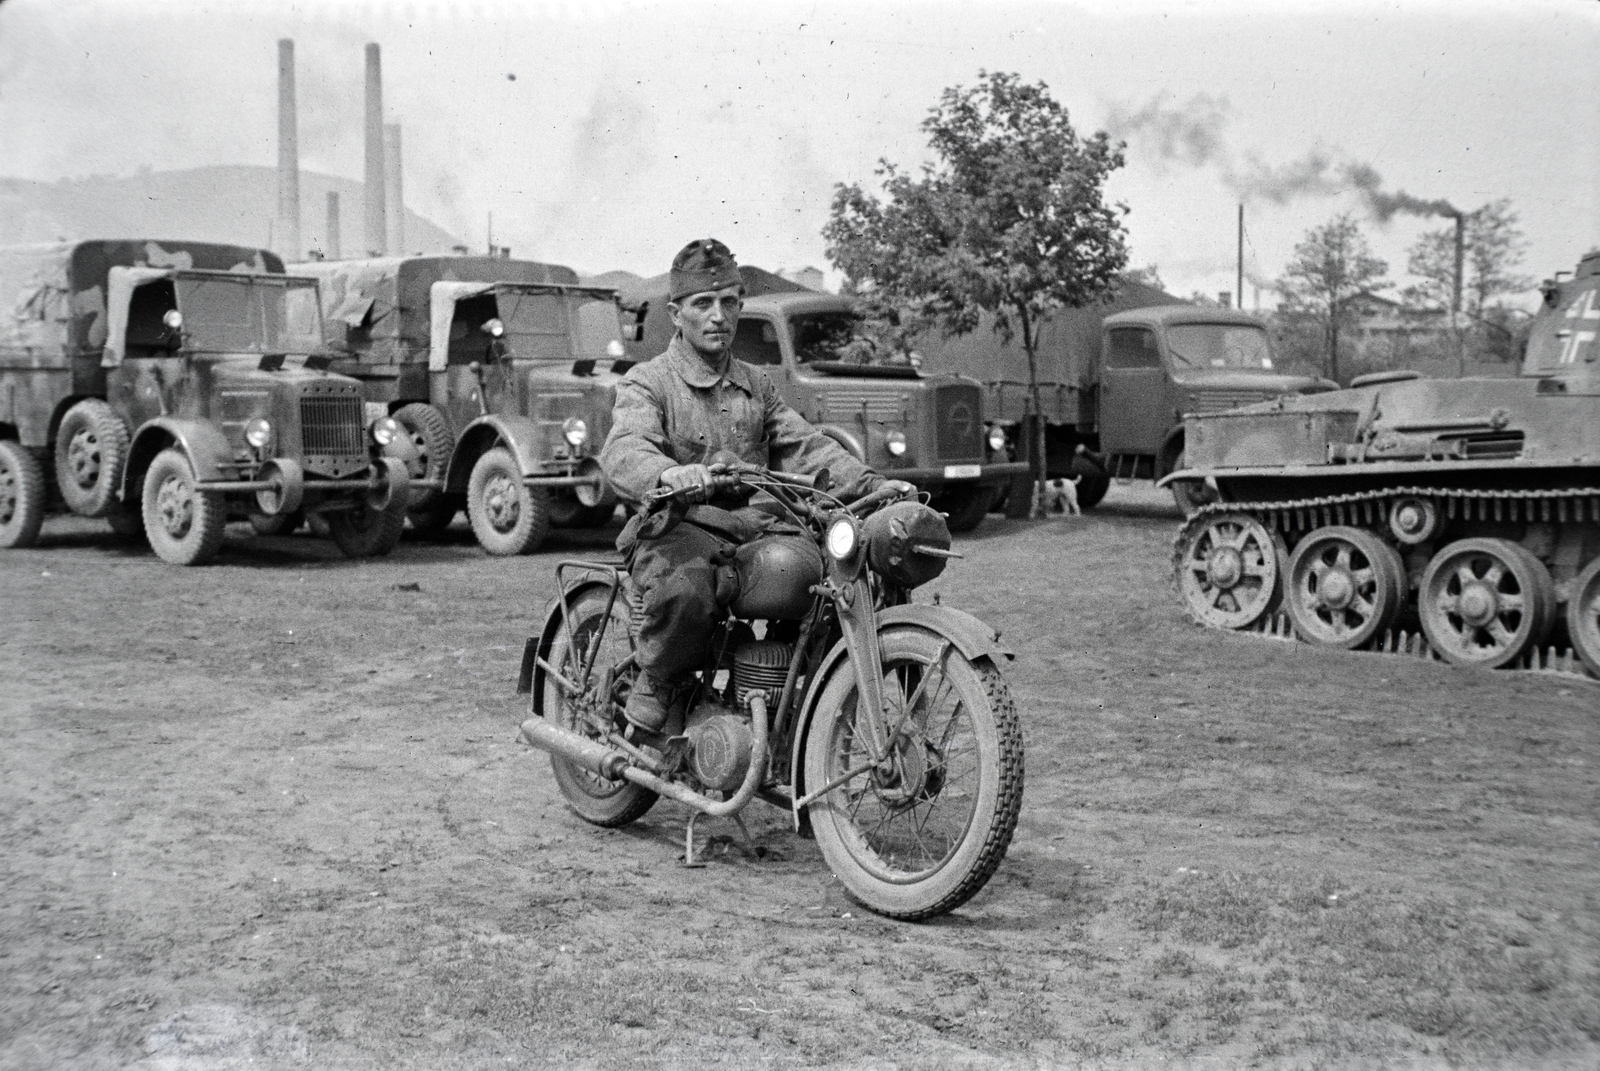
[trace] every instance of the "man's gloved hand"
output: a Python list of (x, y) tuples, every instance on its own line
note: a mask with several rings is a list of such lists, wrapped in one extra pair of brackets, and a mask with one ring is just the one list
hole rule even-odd
[(908, 497), (916, 493), (916, 487), (908, 482), (896, 479), (886, 479), (878, 486), (882, 489), (894, 491), (901, 498)]
[(674, 491), (684, 491), (683, 499), (690, 504), (704, 503), (710, 498), (714, 487), (714, 477), (725, 474), (726, 466), (721, 464), (709, 466), (702, 464), (677, 465), (664, 471), (657, 480), (662, 486)]

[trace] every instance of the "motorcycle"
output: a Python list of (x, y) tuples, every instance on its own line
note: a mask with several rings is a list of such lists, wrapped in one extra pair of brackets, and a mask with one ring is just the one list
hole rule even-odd
[[(716, 476), (716, 485), (761, 491), (792, 534), (769, 535), (737, 547), (723, 568), (733, 594), (687, 704), (677, 704), (658, 733), (631, 724), (622, 715), (637, 668), (635, 598), (620, 564), (567, 560), (557, 566), (558, 595), (539, 633), (526, 642), (517, 690), (531, 694), (531, 716), (520, 728), (527, 743), (549, 753), (559, 790), (578, 816), (600, 827), (620, 827), (640, 818), (663, 795), (691, 807), (684, 860), (694, 866), (695, 820), (702, 815), (733, 818), (746, 835), (739, 813), (755, 798), (790, 811), (797, 834), (814, 836), (824, 860), (852, 898), (880, 915), (915, 921), (949, 912), (973, 897), (996, 871), (1013, 836), (1022, 797), (1024, 768), (1020, 719), (999, 667), (1010, 657), (992, 628), (959, 609), (910, 602), (910, 591), (936, 577), (955, 554), (943, 515), (887, 486), (848, 505), (828, 492), (826, 473), (812, 480), (739, 465)], [(684, 493), (661, 489), (642, 505), (645, 538), (692, 513)]]

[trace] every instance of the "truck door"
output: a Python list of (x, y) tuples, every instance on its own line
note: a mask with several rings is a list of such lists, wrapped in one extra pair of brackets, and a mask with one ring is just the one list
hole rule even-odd
[(1156, 454), (1171, 420), (1167, 380), (1161, 361), (1156, 333), (1148, 327), (1118, 327), (1107, 331), (1103, 347), (1103, 363), (1100, 389), (1099, 424), (1102, 450), (1111, 454)]
[(165, 324), (164, 316), (178, 309), (174, 285), (170, 279), (160, 279), (136, 287), (130, 295), (122, 364), (108, 373), (107, 389), (109, 402), (131, 430), (162, 414), (180, 410), (179, 398), (184, 372), (184, 360), (179, 354), (180, 335)]
[[(485, 412), (478, 400), (480, 390), (486, 392), (487, 412), (505, 412), (512, 408), (506, 395), (511, 385), (509, 362), (497, 359), (495, 340), (483, 330), (483, 324), (498, 317), (497, 300), (492, 292), (457, 300), (451, 322), (446, 371), (447, 416), (453, 428), (460, 429)], [(479, 364), (479, 373), (472, 370), (473, 363)]]

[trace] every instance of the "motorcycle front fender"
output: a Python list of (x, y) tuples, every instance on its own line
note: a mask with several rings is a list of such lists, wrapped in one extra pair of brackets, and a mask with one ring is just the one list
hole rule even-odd
[[(883, 609), (876, 614), (877, 633), (898, 625), (910, 625), (923, 628), (944, 638), (969, 661), (989, 660), (996, 663), (1014, 659), (1014, 652), (1000, 644), (1000, 634), (980, 619), (963, 611), (941, 605), (906, 604)], [(790, 769), (794, 772), (793, 800), (802, 799), (809, 790), (804, 784), (804, 752), (821, 691), (836, 671), (850, 672), (848, 644), (842, 638), (827, 653), (809, 682), (793, 737)], [(808, 818), (799, 807), (794, 807), (793, 815), (796, 831), (807, 829)]]

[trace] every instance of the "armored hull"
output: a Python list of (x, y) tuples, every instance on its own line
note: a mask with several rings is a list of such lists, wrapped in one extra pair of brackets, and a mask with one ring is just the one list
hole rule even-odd
[(1426, 651), (1460, 665), (1527, 666), (1542, 663), (1553, 643), (1600, 677), (1600, 350), (1596, 344), (1600, 255), (1585, 257), (1571, 280), (1547, 283), (1518, 378), (1426, 380), (1401, 371), (1360, 378), (1347, 390), (1276, 400), (1227, 413), (1195, 415), (1186, 422), (1188, 468), (1169, 479), (1207, 479), (1221, 498), (1189, 518), (1174, 543), (1174, 581), (1187, 610), (1202, 625), (1236, 629), (1289, 626), (1300, 640), (1345, 648), (1394, 647), (1399, 633), (1421, 632)]

